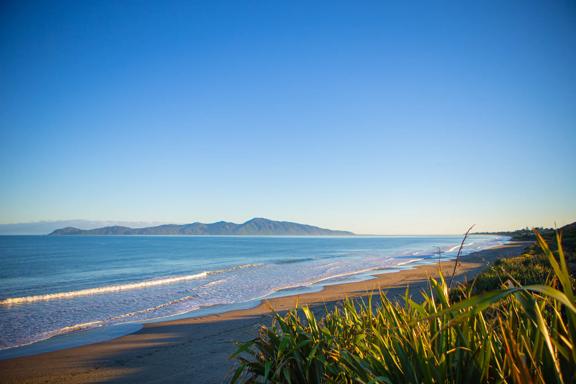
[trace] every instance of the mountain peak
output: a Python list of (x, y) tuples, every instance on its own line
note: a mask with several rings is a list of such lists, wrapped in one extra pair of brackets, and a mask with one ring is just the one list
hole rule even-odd
[(268, 219), (259, 217), (255, 217), (245, 222), (244, 224), (252, 223), (256, 223), (263, 222), (261, 223), (270, 222), (275, 222), (272, 220)]

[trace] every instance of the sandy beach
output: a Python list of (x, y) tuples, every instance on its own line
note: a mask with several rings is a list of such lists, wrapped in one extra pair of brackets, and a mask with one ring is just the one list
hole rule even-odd
[[(419, 266), (413, 269), (379, 275), (370, 280), (344, 284), (327, 286), (322, 291), (265, 300), (255, 308), (228, 312), (221, 314), (146, 324), (140, 331), (110, 341), (26, 357), (0, 361), (0, 382), (5, 383), (222, 383), (230, 376), (234, 364), (228, 358), (235, 349), (234, 341), (243, 341), (254, 337), (260, 325), (270, 323), (272, 310), (281, 311), (292, 308), (298, 303), (310, 305), (319, 312), (347, 297), (365, 296), (374, 290), (384, 290), (389, 295), (402, 294), (408, 285), (416, 292), (426, 286), (428, 277), (438, 276), (440, 267), (445, 275), (451, 275), (454, 262), (443, 262), (439, 265), (435, 264)], [(457, 281), (469, 280), (489, 264), (499, 258), (517, 255), (530, 243), (510, 243), (503, 246), (474, 253), (463, 258), (456, 271)]]

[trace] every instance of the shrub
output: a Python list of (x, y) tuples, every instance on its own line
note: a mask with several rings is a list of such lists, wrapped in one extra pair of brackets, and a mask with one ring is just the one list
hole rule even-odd
[(554, 274), (547, 284), (527, 285), (515, 285), (474, 295), (470, 287), (460, 288), (460, 301), (451, 301), (448, 285), (442, 276), (438, 279), (431, 279), (428, 291), (422, 292), (423, 300), (418, 302), (412, 299), (407, 289), (403, 303), (389, 301), (382, 292), (376, 305), (370, 297), (366, 302), (346, 300), (341, 308), (336, 308), (318, 320), (308, 306), (291, 311), (284, 315), (275, 314), (271, 327), (262, 327), (256, 339), (240, 345), (233, 357), (239, 362), (231, 383), (479, 383), (490, 382), (513, 383), (571, 383), (576, 381), (576, 317), (575, 296), (559, 233), (557, 237), (557, 256), (548, 246), (545, 240), (536, 232), (538, 243)]

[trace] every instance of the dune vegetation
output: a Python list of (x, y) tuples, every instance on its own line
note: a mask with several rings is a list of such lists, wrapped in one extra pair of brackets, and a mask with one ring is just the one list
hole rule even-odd
[(271, 327), (262, 327), (255, 339), (240, 345), (233, 357), (239, 364), (230, 382), (235, 383), (550, 383), (576, 383), (576, 311), (574, 281), (567, 255), (572, 259), (574, 253), (565, 252), (560, 231), (545, 238), (535, 231), (537, 245), (520, 257), (501, 261), (479, 276), (475, 282), (451, 289), (443, 276), (429, 281), (429, 289), (413, 297), (408, 289), (401, 301), (390, 301), (384, 293), (367, 300), (348, 300), (318, 318), (307, 306), (283, 314), (276, 314)]

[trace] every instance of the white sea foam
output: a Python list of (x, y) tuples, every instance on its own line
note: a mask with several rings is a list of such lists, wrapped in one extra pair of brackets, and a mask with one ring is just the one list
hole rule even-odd
[(55, 336), (61, 335), (69, 333), (88, 329), (98, 327), (105, 325), (104, 321), (95, 320), (97, 321), (92, 321), (63, 327), (55, 330), (41, 333), (37, 335), (32, 339), (26, 339), (21, 341), (16, 344), (7, 346), (0, 346), (0, 351), (26, 346), (40, 341), (49, 339)]
[[(453, 252), (459, 249), (461, 245), (459, 244), (457, 245), (456, 245), (447, 250), (446, 252)], [(467, 247), (470, 247), (476, 243), (474, 242), (466, 242), (462, 247), (463, 249)]]
[(383, 268), (380, 266), (376, 266), (372, 267), (359, 270), (355, 270), (347, 272), (336, 274), (331, 275), (317, 279), (313, 280), (311, 284), (316, 284), (329, 280), (342, 278), (350, 276), (357, 275), (374, 271)]
[(93, 321), (84, 323), (76, 324), (71, 326), (67, 326), (60, 329), (54, 332), (56, 334), (62, 334), (91, 328), (103, 325), (104, 323), (105, 322), (101, 321), (96, 320), (98, 321)]
[(419, 261), (424, 260), (421, 258), (416, 258), (418, 259), (413, 259), (395, 264), (398, 266), (402, 266), (413, 263)]
[(447, 250), (447, 252), (453, 252), (459, 249), (460, 245), (455, 245), (457, 246), (454, 246)]
[[(184, 296), (186, 297), (179, 298), (153, 307), (127, 313), (113, 317), (107, 320), (110, 323), (135, 317), (143, 314), (155, 312), (161, 309), (180, 303), (192, 300), (196, 297), (194, 296)], [(197, 306), (187, 309), (189, 311), (199, 308)]]
[(205, 271), (200, 273), (189, 275), (171, 277), (160, 279), (148, 280), (132, 283), (99, 287), (72, 291), (54, 293), (42, 295), (8, 298), (0, 300), (0, 305), (14, 305), (62, 299), (69, 299), (78, 297), (95, 295), (147, 288), (178, 283), (205, 278), (210, 275), (217, 274), (247, 268), (256, 267), (262, 265), (253, 263), (235, 266), (227, 269), (212, 271)]
[(72, 291), (55, 293), (42, 295), (8, 298), (0, 301), (0, 305), (9, 305), (31, 303), (41, 301), (47, 301), (61, 299), (67, 299), (85, 296), (118, 292), (123, 291), (153, 287), (177, 283), (204, 278), (208, 276), (209, 272), (202, 272), (197, 274), (173, 277), (161, 279), (143, 281), (134, 283), (106, 286)]

